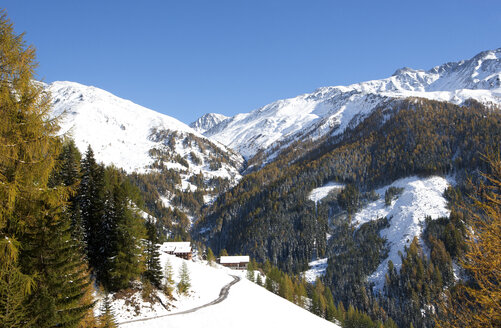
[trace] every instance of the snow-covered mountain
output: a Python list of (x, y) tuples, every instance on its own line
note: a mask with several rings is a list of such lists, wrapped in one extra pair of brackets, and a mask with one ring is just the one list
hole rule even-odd
[(236, 115), (222, 122), (203, 134), (239, 152), (246, 158), (250, 158), (260, 150), (272, 148), (279, 144), (287, 144), (291, 141), (311, 138), (315, 139), (329, 133), (337, 134), (342, 132), (352, 120), (359, 120), (385, 101), (396, 98), (420, 97), (459, 104), (470, 97), (486, 104), (501, 104), (501, 48), (495, 50), (482, 52), (470, 59), (437, 66), (427, 71), (404, 68), (398, 70), (389, 78), (358, 83), (346, 86), (322, 87), (311, 93), (277, 101), (248, 113)]
[[(112, 164), (129, 172), (135, 171), (142, 172), (164, 168), (177, 170), (183, 174), (183, 180), (187, 180), (191, 175), (201, 173), (206, 178), (220, 177), (230, 179), (234, 184), (240, 177), (239, 172), (243, 163), (243, 158), (221, 144), (211, 141), (180, 121), (120, 98), (101, 89), (72, 82), (58, 82), (46, 86), (53, 98), (53, 115), (61, 117), (60, 125), (63, 133), (70, 135), (75, 141), (81, 152), (85, 152), (89, 144), (93, 148), (96, 159), (108, 165)], [(187, 181), (183, 181), (183, 190), (187, 187), (192, 188)]]
[(229, 118), (229, 117), (225, 116), (221, 114), (213, 113), (207, 113), (190, 124), (191, 129), (192, 128), (196, 131), (203, 134), (205, 131), (209, 130), (215, 126)]

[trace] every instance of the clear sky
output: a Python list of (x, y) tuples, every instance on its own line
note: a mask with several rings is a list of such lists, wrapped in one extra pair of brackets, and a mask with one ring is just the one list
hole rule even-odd
[(38, 70), (39, 78), (45, 81), (68, 80), (98, 87), (139, 104), (177, 118), (188, 124), (206, 112), (217, 112), (230, 116), (240, 112), (248, 112), (276, 100), (310, 92), (321, 86), (342, 85), (388, 77), (398, 68), (407, 66), (418, 69), (427, 69), (446, 62), (469, 58), (481, 51), (501, 47), (501, 0), (367, 1), (226, 0), (129, 1), (93, 0), (80, 1), (62, 0), (4, 0), (1, 4), (14, 24), (17, 32), (26, 32), (25, 39), (36, 47), (40, 65)]

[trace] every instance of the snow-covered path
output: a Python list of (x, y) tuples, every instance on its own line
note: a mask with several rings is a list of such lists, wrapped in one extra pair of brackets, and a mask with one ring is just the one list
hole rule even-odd
[(180, 328), (193, 327), (216, 328), (234, 328), (277, 327), (300, 328), (304, 327), (329, 328), (340, 328), (335, 324), (325, 320), (290, 302), (245, 279), (243, 279), (232, 287), (226, 300), (215, 305), (203, 308), (193, 313), (161, 317), (153, 320), (132, 322), (120, 325), (120, 327), (133, 328)]
[(237, 276), (231, 275), (234, 279), (233, 281), (226, 285), (221, 289), (219, 297), (213, 301), (209, 303), (187, 310), (180, 312), (169, 314), (162, 315), (154, 317), (139, 319), (132, 320), (119, 323), (118, 326), (126, 325), (131, 323), (140, 322), (158, 319), (169, 316), (181, 315), (195, 312), (203, 308), (209, 307), (219, 303), (225, 300), (228, 296), (230, 288), (241, 280), (241, 278)]

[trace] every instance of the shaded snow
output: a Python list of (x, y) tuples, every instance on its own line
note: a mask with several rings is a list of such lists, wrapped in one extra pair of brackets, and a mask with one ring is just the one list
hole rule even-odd
[[(410, 245), (414, 237), (420, 237), (424, 227), (426, 215), (433, 219), (449, 216), (450, 212), (447, 208), (447, 200), (442, 196), (449, 183), (446, 178), (435, 176), (426, 178), (410, 177), (398, 180), (389, 185), (376, 191), (380, 196), (378, 200), (370, 203), (354, 215), (352, 221), (355, 226), (359, 226), (371, 220), (375, 220), (379, 218), (388, 217), (391, 227), (381, 230), (381, 236), (387, 239), (390, 248), (388, 257), (381, 263), (373, 274), (369, 276), (369, 282), (375, 282), (375, 290), (381, 290), (384, 285), (384, 279), (388, 266), (388, 262), (390, 259), (398, 270), (401, 265), (401, 259), (398, 252), (405, 254), (404, 247)], [(390, 206), (385, 206), (384, 197), (385, 192), (390, 186), (404, 188), (404, 192), (395, 200), (393, 200)]]
[(304, 272), (305, 279), (310, 283), (314, 283), (318, 277), (325, 275), (325, 270), (326, 272), (327, 266), (328, 258), (321, 258), (323, 259), (318, 259), (309, 263), (308, 266), (309, 264), (310, 269)]

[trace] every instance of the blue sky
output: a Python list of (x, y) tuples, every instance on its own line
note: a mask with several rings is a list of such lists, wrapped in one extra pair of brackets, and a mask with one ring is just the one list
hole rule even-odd
[(318, 86), (345, 85), (362, 81), (388, 77), (398, 68), (405, 66), (420, 69), (427, 69), (446, 62), (469, 58), (481, 51), (501, 47), (501, 0), (409, 1), (284, 1), (192, 0), (164, 1), (114, 1), (4, 0), (1, 4), (14, 24), (17, 32), (26, 32), (25, 39), (36, 47), (40, 64), (37, 75), (45, 81), (67, 80), (95, 86), (188, 123), (207, 112), (216, 112), (228, 115), (250, 111), (273, 101), (313, 91)]

